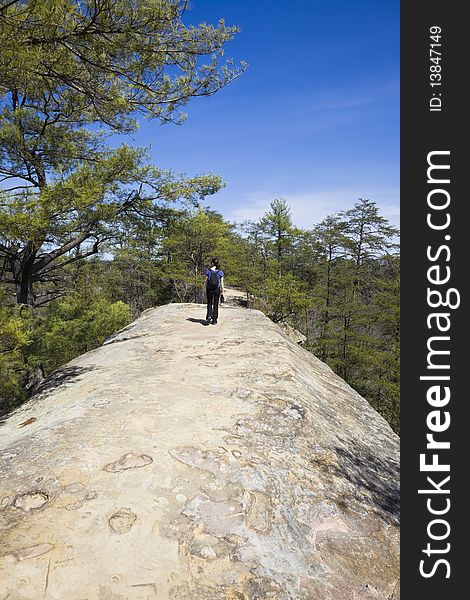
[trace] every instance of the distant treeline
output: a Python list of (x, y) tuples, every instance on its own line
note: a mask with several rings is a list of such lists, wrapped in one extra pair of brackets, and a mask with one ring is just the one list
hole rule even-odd
[[(245, 291), (255, 305), (276, 322), (285, 321), (301, 331), (307, 338), (305, 347), (328, 364), (382, 414), (397, 432), (399, 427), (399, 259), (396, 249), (397, 232), (379, 213), (375, 204), (369, 200), (360, 200), (351, 209), (327, 218), (310, 230), (294, 227), (287, 202), (278, 198), (260, 220), (237, 225), (228, 223), (219, 213), (203, 208), (163, 208), (149, 220), (130, 215), (123, 224), (117, 241), (105, 248), (104, 254), (66, 264), (60, 269), (62, 296), (35, 308), (16, 305), (12, 286), (3, 285), (3, 300), (0, 315), (0, 395), (3, 413), (23, 402), (44, 376), (70, 359), (99, 345), (110, 335), (128, 323), (147, 308), (169, 302), (204, 302), (203, 273), (212, 256), (220, 256), (226, 276), (226, 284)], [(38, 297), (47, 284), (38, 282)]]

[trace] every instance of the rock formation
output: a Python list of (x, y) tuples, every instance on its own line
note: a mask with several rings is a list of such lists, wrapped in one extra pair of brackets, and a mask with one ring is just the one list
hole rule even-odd
[(0, 428), (0, 600), (166, 600), (382, 600), (398, 598), (398, 439), (384, 420), (331, 369), (293, 342), (259, 311), (223, 305), (218, 326), (203, 326), (204, 306), (191, 304), (173, 304), (150, 310), (95, 350), (76, 358), (52, 375), (29, 402), (14, 412)]

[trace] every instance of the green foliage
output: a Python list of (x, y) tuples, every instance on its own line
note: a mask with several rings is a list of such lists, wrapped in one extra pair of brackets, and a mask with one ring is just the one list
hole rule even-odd
[(275, 322), (279, 322), (291, 317), (295, 317), (301, 315), (312, 303), (307, 290), (305, 284), (291, 273), (280, 276), (271, 276), (266, 279), (262, 287), (262, 297), (267, 305), (265, 310), (270, 318)]
[(266, 213), (260, 223), (261, 233), (268, 240), (267, 248), (268, 252), (272, 247), (274, 251), (277, 267), (278, 277), (282, 276), (286, 254), (292, 250), (293, 238), (298, 232), (293, 228), (291, 215), (289, 207), (284, 199), (274, 199), (270, 205), (270, 211)]
[(352, 374), (350, 383), (380, 412), (398, 433), (400, 429), (399, 415), (400, 411), (399, 403), (400, 393), (399, 381), (400, 365), (400, 331), (399, 296), (400, 292), (399, 267), (399, 258), (392, 256), (385, 256), (376, 267), (376, 271), (374, 279), (374, 287), (367, 306), (367, 311), (358, 325), (363, 333), (363, 339), (358, 341), (353, 351), (360, 353), (356, 368)]
[(0, 306), (0, 415), (11, 410), (27, 397), (23, 385), (27, 370), (24, 359), (24, 355), (28, 347), (32, 342), (31, 318), (29, 314), (21, 314), (19, 307), (11, 308), (4, 306)]
[(0, 259), (4, 264), (0, 281), (14, 286), (18, 303), (38, 306), (66, 292), (63, 267), (97, 253), (103, 245), (115, 243), (129, 215), (145, 219), (163, 203), (188, 202), (195, 204), (221, 187), (220, 178), (211, 175), (183, 178), (148, 166), (144, 151), (124, 145), (113, 149), (106, 146), (105, 139), (111, 133), (128, 133), (137, 130), (136, 114), (165, 122), (181, 122), (181, 110), (192, 97), (212, 95), (243, 73), (245, 66), (234, 67), (230, 61), (222, 62), (223, 47), (237, 32), (237, 27), (228, 27), (221, 21), (216, 25), (187, 26), (181, 21), (187, 5), (175, 0), (44, 0), (26, 0), (8, 5), (2, 12), (0, 22), (0, 177), (7, 187), (0, 194)]
[(211, 258), (218, 255), (219, 251), (223, 249), (225, 240), (229, 234), (231, 227), (225, 222), (220, 214), (199, 208), (194, 211), (188, 211), (177, 219), (171, 222), (166, 239), (163, 244), (163, 251), (167, 260), (162, 269), (163, 276), (172, 283), (172, 295), (179, 301), (201, 301), (203, 297), (204, 270), (210, 263)]
[(212, 95), (243, 73), (245, 65), (235, 66), (222, 58), (225, 45), (238, 31), (221, 21), (216, 25), (186, 26), (183, 21), (186, 3), (178, 0), (23, 0), (6, 4), (0, 11), (0, 194), (0, 287), (13, 291), (22, 309), (8, 306), (5, 296), (0, 311), (0, 398), (6, 411), (26, 398), (30, 372), (41, 365), (46, 374), (75, 356), (95, 347), (147, 307), (170, 301), (203, 301), (204, 270), (213, 256), (221, 256), (228, 283), (237, 284), (275, 321), (286, 320), (306, 334), (307, 346), (369, 400), (398, 431), (399, 333), (399, 259), (395, 256), (397, 231), (381, 216), (374, 202), (362, 198), (350, 209), (328, 217), (308, 232), (294, 227), (286, 200), (274, 199), (264, 217), (239, 229), (203, 206), (205, 198), (224, 186), (220, 178), (211, 174), (185, 178), (149, 165), (146, 151), (123, 144), (112, 148), (106, 145), (107, 135), (135, 132), (139, 116), (165, 123), (183, 121), (182, 110), (192, 97)]
[[(107, 260), (96, 258), (65, 264), (64, 273), (72, 293), (34, 312), (5, 309), (8, 320), (0, 336), (8, 350), (0, 359), (3, 378), (3, 398), (9, 393), (16, 403), (25, 398), (24, 383), (28, 373), (35, 365), (42, 365), (46, 374), (73, 357), (95, 347), (146, 308), (171, 301), (203, 301), (204, 270), (214, 255), (220, 257), (228, 285), (236, 286), (254, 299), (254, 304), (276, 322), (285, 321), (302, 331), (307, 338), (306, 347), (327, 363), (360, 393), (399, 431), (399, 258), (395, 254), (395, 232), (379, 214), (373, 202), (360, 200), (351, 210), (328, 217), (308, 232), (294, 228), (286, 201), (273, 202), (268, 213), (258, 223), (247, 223), (240, 228), (226, 222), (219, 213), (203, 208), (192, 194), (194, 181), (184, 191), (187, 196), (186, 206), (177, 208), (163, 202), (142, 206), (146, 219), (135, 213), (125, 214), (115, 233), (115, 243), (109, 246)], [(174, 179), (163, 182), (167, 192), (182, 193)], [(202, 186), (212, 185), (208, 179), (198, 182)]]
[(145, 309), (168, 302), (170, 294), (168, 282), (163, 279), (161, 265), (140, 248), (127, 248), (116, 252), (114, 260), (101, 263), (100, 265), (103, 270), (102, 286), (107, 297), (113, 301), (120, 301), (129, 306), (133, 318), (137, 317)]
[(111, 302), (99, 294), (93, 299), (88, 298), (79, 292), (75, 292), (58, 301), (49, 308), (49, 313), (43, 320), (40, 326), (36, 331), (36, 340), (35, 349), (46, 374), (78, 355), (82, 354), (101, 345), (103, 341), (130, 322), (131, 318), (129, 307), (121, 301)]
[[(0, 95), (15, 91), (19, 93), (18, 104), (12, 108), (30, 111), (32, 122), (35, 114), (49, 114), (49, 123), (58, 124), (104, 123), (116, 130), (129, 131), (136, 127), (133, 114), (137, 111), (150, 118), (155, 117), (164, 122), (181, 120), (178, 110), (192, 97), (213, 94), (239, 75), (246, 66), (234, 67), (230, 60), (220, 65), (224, 45), (233, 38), (238, 29), (226, 26), (222, 19), (215, 27), (204, 23), (198, 26), (187, 26), (181, 21), (187, 4), (175, 0), (47, 0), (28, 0), (13, 5), (3, 13), (0, 22), (0, 43), (2, 50), (0, 65)], [(39, 131), (43, 123), (39, 121), (34, 130)], [(28, 100), (22, 103), (22, 96)]]
[(252, 245), (247, 239), (243, 237), (232, 227), (227, 235), (219, 239), (214, 255), (222, 257), (223, 263), (223, 268), (229, 275), (230, 285), (238, 288), (250, 294), (255, 294), (259, 283), (263, 279), (262, 268), (259, 263), (255, 248)]
[(74, 277), (74, 291), (65, 298), (51, 302), (45, 309), (39, 311), (24, 307), (0, 306), (0, 415), (8, 412), (23, 402), (28, 396), (29, 378), (36, 368), (46, 375), (69, 360), (102, 344), (105, 339), (130, 322), (131, 318), (130, 308), (121, 301), (112, 301), (100, 290), (97, 281), (103, 273), (95, 263), (90, 270), (90, 264), (78, 272), (70, 275)]
[(258, 285), (254, 286), (257, 305), (276, 321), (286, 320), (307, 336), (306, 347), (327, 363), (367, 399), (385, 417), (395, 430), (399, 432), (399, 259), (394, 254), (398, 232), (379, 213), (376, 204), (367, 199), (360, 199), (351, 209), (328, 217), (310, 231), (301, 231), (293, 227), (286, 201), (276, 200), (271, 205), (271, 210), (257, 223), (246, 224), (248, 239), (257, 256)]

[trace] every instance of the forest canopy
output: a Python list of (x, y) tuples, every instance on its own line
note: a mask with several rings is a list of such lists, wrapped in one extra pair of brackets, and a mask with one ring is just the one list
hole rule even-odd
[(208, 175), (188, 178), (176, 177), (148, 164), (144, 151), (124, 144), (115, 149), (105, 144), (108, 136), (136, 131), (139, 117), (166, 123), (180, 121), (185, 117), (181, 110), (191, 98), (212, 95), (237, 78), (245, 68), (244, 63), (237, 67), (222, 58), (224, 46), (237, 33), (237, 27), (227, 27), (222, 20), (216, 25), (185, 26), (182, 20), (187, 3), (170, 0), (30, 0), (6, 5), (0, 15), (0, 181), (0, 260), (2, 264), (2, 280), (15, 285), (17, 303), (35, 306), (62, 294), (62, 266), (97, 253), (105, 242), (115, 242), (124, 226), (124, 219), (132, 214), (151, 219), (162, 201), (182, 200), (195, 202), (221, 188), (220, 178)]

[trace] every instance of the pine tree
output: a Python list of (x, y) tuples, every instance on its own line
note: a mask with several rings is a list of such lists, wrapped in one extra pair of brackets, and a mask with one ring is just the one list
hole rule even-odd
[(275, 259), (277, 267), (277, 273), (280, 278), (282, 276), (285, 256), (292, 246), (293, 238), (295, 234), (292, 221), (290, 208), (285, 199), (274, 199), (270, 205), (270, 211), (265, 214), (260, 223), (263, 231), (269, 236), (272, 245), (274, 249)]
[(398, 230), (388, 224), (387, 220), (381, 216), (375, 203), (367, 199), (359, 199), (353, 208), (339, 214), (345, 220), (345, 242), (344, 247), (350, 259), (344, 266), (343, 275), (344, 300), (343, 305), (342, 325), (341, 374), (345, 379), (349, 379), (352, 357), (350, 351), (350, 347), (353, 342), (358, 321), (367, 310), (370, 294), (370, 289), (373, 284), (374, 274), (373, 261), (378, 258), (396, 249), (397, 245), (395, 239), (398, 234)]
[(212, 95), (238, 77), (244, 68), (221, 62), (224, 44), (233, 38), (237, 30), (220, 21), (218, 25), (187, 26), (181, 21), (187, 4), (169, 0), (40, 0), (26, 0), (4, 6), (0, 21), (0, 180), (8, 186), (1, 192), (0, 241), (1, 280), (15, 287), (18, 303), (38, 306), (64, 293), (62, 267), (97, 253), (102, 245), (115, 239), (127, 215), (145, 213), (149, 206), (158, 202), (192, 198), (199, 199), (220, 189), (220, 179), (210, 176), (182, 180), (148, 166), (143, 151), (123, 145), (117, 149), (106, 147), (106, 135), (133, 132), (137, 127), (136, 114), (166, 122), (181, 122), (181, 110), (192, 97)]
[(199, 207), (194, 211), (189, 211), (173, 223), (164, 242), (164, 251), (168, 258), (168, 262), (163, 268), (163, 276), (172, 281), (172, 288), (176, 297), (180, 301), (187, 301), (202, 302), (204, 298), (203, 284), (205, 276), (205, 269), (209, 266), (211, 258), (218, 255), (223, 246), (223, 239), (229, 235), (231, 226), (225, 222), (220, 214)]

